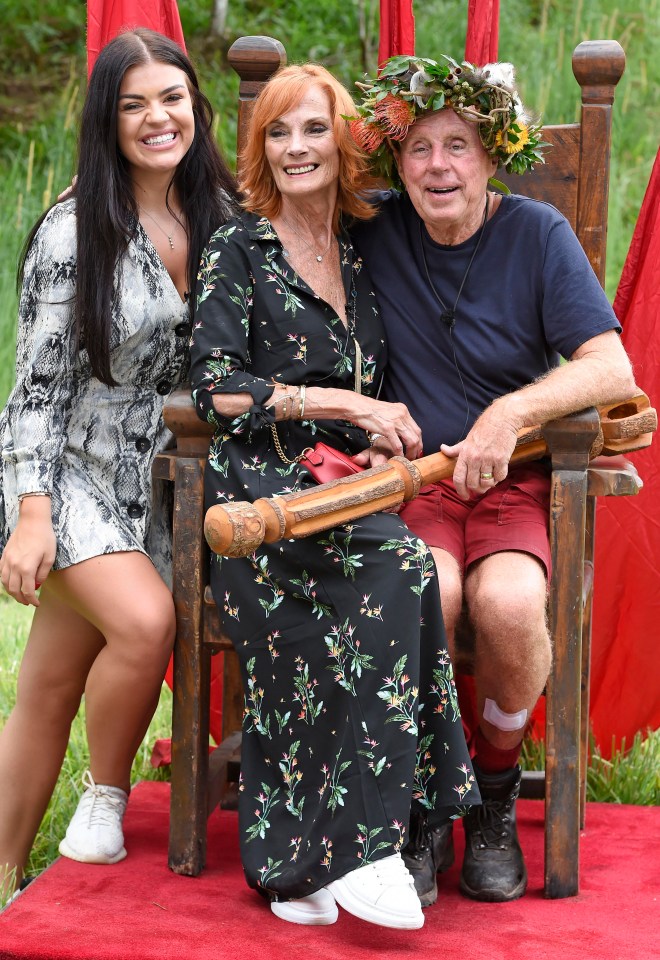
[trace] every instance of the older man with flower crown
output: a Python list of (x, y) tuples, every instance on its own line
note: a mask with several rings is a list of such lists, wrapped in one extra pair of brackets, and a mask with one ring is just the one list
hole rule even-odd
[[(431, 485), (401, 513), (410, 528), (430, 545), (438, 568), (447, 633), (451, 644), (464, 607), (476, 634), (475, 678), (479, 726), (472, 734), (475, 768), (484, 804), (465, 815), (466, 848), (460, 883), (464, 895), (486, 901), (510, 901), (524, 894), (528, 878), (516, 831), (515, 805), (520, 783), (519, 755), (526, 722), (545, 684), (551, 664), (551, 645), (546, 622), (546, 591), (550, 568), (548, 529), (549, 466), (542, 462), (508, 468), (519, 429), (588, 407), (621, 401), (636, 391), (630, 365), (618, 338), (619, 325), (578, 241), (564, 217), (549, 204), (489, 190), (498, 166), (520, 174), (541, 160), (540, 129), (521, 104), (510, 63), (478, 68), (443, 57), (441, 62), (399, 56), (388, 61), (376, 79), (359, 85), (365, 95), (351, 126), (355, 139), (371, 154), (376, 169), (397, 189), (381, 196), (381, 213), (374, 221), (356, 226), (354, 236), (371, 274), (388, 334), (389, 371), (385, 383), (385, 398), (404, 402), (422, 429), (425, 453), (440, 449), (457, 459), (453, 480)], [(453, 862), (451, 826), (434, 829), (414, 814), (405, 858), (424, 906), (437, 898), (436, 873)], [(388, 453), (377, 439), (375, 451)]]

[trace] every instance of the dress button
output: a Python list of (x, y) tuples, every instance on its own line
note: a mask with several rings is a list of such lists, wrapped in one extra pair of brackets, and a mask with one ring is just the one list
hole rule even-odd
[(143, 508), (139, 503), (135, 503), (135, 502), (128, 505), (127, 512), (129, 517), (133, 519), (137, 519), (142, 516)]
[(156, 389), (157, 393), (164, 396), (170, 393), (171, 387), (171, 383), (165, 379), (156, 385)]
[(150, 447), (150, 442), (147, 438), (143, 437), (139, 438), (135, 441), (135, 446), (139, 452), (143, 453), (148, 451)]
[(174, 331), (176, 335), (180, 337), (189, 336), (191, 332), (191, 328), (189, 324), (182, 322), (176, 326)]

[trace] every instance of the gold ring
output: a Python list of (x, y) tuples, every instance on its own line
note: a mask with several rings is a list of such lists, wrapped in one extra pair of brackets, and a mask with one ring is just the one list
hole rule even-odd
[(493, 474), (492, 472), (489, 472), (485, 473), (480, 473), (480, 478), (483, 480), (489, 480), (493, 478)]

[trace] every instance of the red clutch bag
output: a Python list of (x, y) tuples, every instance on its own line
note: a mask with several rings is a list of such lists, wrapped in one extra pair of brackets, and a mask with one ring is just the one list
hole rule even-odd
[(304, 466), (319, 484), (325, 483), (352, 474), (362, 472), (365, 468), (356, 464), (350, 456), (322, 442), (317, 442), (314, 447), (305, 451), (299, 462)]

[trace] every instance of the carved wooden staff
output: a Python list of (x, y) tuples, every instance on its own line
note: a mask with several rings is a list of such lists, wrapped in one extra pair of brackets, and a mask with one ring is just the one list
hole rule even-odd
[[(385, 464), (306, 490), (255, 501), (212, 506), (207, 512), (205, 522), (205, 537), (214, 552), (229, 557), (246, 557), (264, 542), (271, 543), (283, 539), (300, 538), (335, 527), (368, 514), (399, 505), (416, 497), (421, 487), (452, 476), (456, 460), (438, 452), (413, 461), (395, 456)], [(649, 446), (657, 424), (657, 416), (646, 395), (641, 394), (623, 403), (600, 408), (600, 432), (591, 449), (590, 458), (600, 455), (612, 456)], [(548, 452), (541, 425), (521, 430), (510, 463), (521, 463), (540, 458)]]

